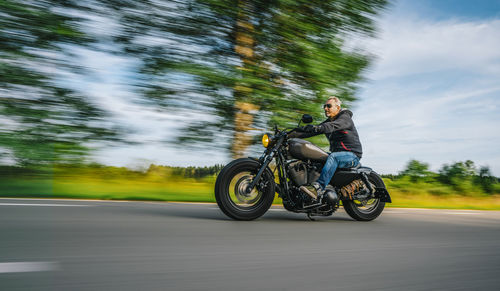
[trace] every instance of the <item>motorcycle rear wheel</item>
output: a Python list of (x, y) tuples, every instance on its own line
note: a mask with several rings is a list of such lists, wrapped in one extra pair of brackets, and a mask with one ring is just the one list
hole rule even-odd
[(217, 178), (215, 186), (215, 198), (220, 209), (229, 217), (238, 220), (253, 220), (258, 218), (264, 214), (270, 207), (274, 199), (275, 189), (274, 176), (268, 169), (262, 174), (259, 186), (253, 188), (250, 193), (246, 193), (246, 189), (258, 172), (260, 165), (257, 161), (246, 158), (241, 158), (233, 161), (223, 168)]
[[(342, 202), (345, 210), (349, 216), (356, 220), (361, 221), (370, 221), (376, 219), (382, 212), (385, 206), (385, 202), (381, 202), (379, 198), (374, 198), (365, 201), (351, 200), (343, 200)], [(373, 171), (369, 176), (369, 182), (376, 187), (385, 187), (384, 183), (380, 176)]]

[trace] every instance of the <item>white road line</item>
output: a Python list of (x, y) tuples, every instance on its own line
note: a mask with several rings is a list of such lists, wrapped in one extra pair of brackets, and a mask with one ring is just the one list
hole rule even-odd
[[(167, 201), (163, 202), (160, 203), (164, 203), (177, 204), (186, 205), (214, 205), (217, 203), (211, 202), (186, 202), (170, 201)], [(135, 201), (129, 201), (132, 202), (137, 202)], [(155, 203), (154, 201), (153, 203)]]
[(476, 215), (481, 213), (473, 212), (449, 212), (445, 214), (460, 215)]
[(92, 205), (83, 205), (65, 204), (37, 204), (19, 203), (0, 203), (0, 206), (35, 206), (58, 207), (88, 207)]
[[(482, 213), (476, 212), (457, 212), (441, 211), (437, 211), (431, 214), (433, 214), (442, 215), (440, 214), (453, 215), (477, 215)], [(406, 212), (400, 211), (393, 211), (389, 210), (384, 212), (384, 213), (389, 214), (416, 214), (418, 213), (407, 211)]]
[[(271, 208), (267, 211), (273, 211), (284, 212), (287, 210), (280, 208)], [(207, 209), (217, 210), (220, 210), (220, 208), (216, 207), (211, 207)]]
[(5, 263), (0, 263), (0, 273), (9, 273), (30, 272), (52, 271), (56, 271), (60, 269), (59, 263), (55, 262), (9, 262)]

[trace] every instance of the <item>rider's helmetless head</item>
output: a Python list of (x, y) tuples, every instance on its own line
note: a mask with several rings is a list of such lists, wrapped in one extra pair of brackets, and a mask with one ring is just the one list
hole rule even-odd
[(325, 116), (331, 119), (332, 119), (340, 112), (341, 108), (341, 102), (339, 98), (335, 97), (330, 97), (325, 103), (323, 106), (325, 112)]

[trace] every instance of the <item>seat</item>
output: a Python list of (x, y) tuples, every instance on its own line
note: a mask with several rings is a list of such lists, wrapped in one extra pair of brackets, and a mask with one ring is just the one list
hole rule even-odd
[(358, 169), (362, 167), (361, 163), (358, 163), (356, 166), (347, 168), (339, 168), (336, 170), (341, 170), (348, 171), (354, 169)]

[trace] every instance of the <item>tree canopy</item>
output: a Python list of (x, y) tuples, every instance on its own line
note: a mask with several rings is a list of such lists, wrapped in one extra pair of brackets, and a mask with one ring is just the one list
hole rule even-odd
[(266, 129), (271, 125), (292, 126), (301, 114), (308, 113), (320, 118), (322, 113), (320, 105), (331, 94), (338, 96), (347, 104), (355, 100), (356, 87), (369, 63), (371, 55), (364, 51), (346, 48), (346, 39), (374, 36), (374, 19), (387, 4), (385, 0), (356, 1), (346, 0), (342, 1), (256, 0), (252, 1), (232, 0), (190, 0), (185, 1), (155, 1), (127, 2), (123, 5), (116, 5), (117, 1), (103, 1), (118, 11), (123, 32), (114, 39), (124, 45), (124, 53), (142, 60), (142, 65), (139, 71), (143, 78), (136, 84), (145, 101), (154, 103), (168, 110), (186, 109), (211, 114), (217, 118), (210, 120), (194, 120), (188, 124), (178, 141), (207, 142), (219, 147), (222, 140), (244, 138), (245, 134), (255, 129)]
[(57, 75), (70, 72), (83, 75), (83, 69), (71, 61), (71, 53), (66, 46), (84, 46), (94, 42), (77, 25), (80, 19), (68, 12), (79, 8), (76, 1), (24, 1), (6, 0), (0, 2), (0, 118), (2, 125), (0, 129), (0, 159), (9, 160), (24, 166), (50, 164), (54, 162), (64, 162), (79, 163), (88, 152), (89, 148), (86, 143), (93, 140), (112, 139), (116, 138), (116, 132), (102, 122), (106, 113), (85, 96), (78, 94), (65, 85), (57, 81)]
[(467, 194), (467, 192), (473, 191), (477, 192), (478, 188), (487, 193), (494, 193), (494, 191), (498, 191), (499, 179), (493, 176), (488, 166), (481, 166), (477, 168), (474, 162), (470, 160), (456, 162), (449, 164), (443, 164), (437, 173), (429, 170), (429, 164), (417, 160), (411, 159), (407, 164), (404, 170), (399, 173), (399, 175), (386, 175), (387, 178), (396, 179), (403, 179), (407, 177), (414, 183), (436, 183), (451, 186), (457, 193)]
[[(376, 16), (388, 5), (386, 0), (355, 1), (351, 0), (153, 0), (135, 1), (121, 0), (39, 1), (7, 0), (0, 2), (0, 119), (4, 125), (0, 129), (0, 159), (10, 159), (21, 164), (47, 164), (55, 161), (74, 162), (82, 159), (89, 152), (89, 144), (96, 141), (122, 141), (119, 130), (106, 122), (107, 112), (83, 92), (77, 92), (60, 80), (62, 75), (84, 76), (86, 72), (73, 53), (75, 47), (88, 47), (136, 60), (138, 66), (130, 69), (130, 81), (138, 98), (134, 101), (168, 113), (189, 111), (197, 114), (198, 118), (188, 122), (176, 141), (206, 146), (227, 147), (236, 155), (242, 154), (254, 141), (255, 133), (273, 125), (292, 126), (304, 112), (320, 118), (322, 114), (320, 104), (331, 94), (338, 96), (348, 105), (356, 99), (356, 88), (372, 57), (368, 52), (350, 47), (346, 42), (361, 37), (374, 37)], [(113, 25), (101, 32), (107, 36), (97, 40), (83, 23), (88, 20), (84, 16), (104, 16)]]

